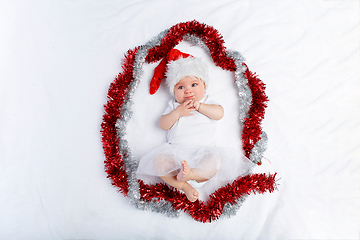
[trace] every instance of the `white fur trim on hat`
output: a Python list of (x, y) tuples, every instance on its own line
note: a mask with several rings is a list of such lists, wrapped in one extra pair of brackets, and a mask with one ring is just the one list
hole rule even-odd
[(201, 59), (192, 57), (188, 57), (186, 58), (181, 58), (174, 61), (170, 61), (167, 65), (166, 78), (166, 82), (169, 88), (171, 93), (174, 94), (174, 88), (177, 83), (182, 79), (186, 77), (196, 77), (201, 79), (204, 83), (207, 88), (209, 83), (208, 70), (207, 66)]

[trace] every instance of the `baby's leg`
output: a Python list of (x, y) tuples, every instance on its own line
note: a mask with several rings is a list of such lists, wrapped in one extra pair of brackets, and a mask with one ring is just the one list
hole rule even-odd
[(182, 161), (181, 163), (181, 167), (180, 171), (177, 176), (177, 180), (181, 182), (192, 180), (193, 180), (192, 178), (194, 177), (190, 168), (186, 161)]
[(192, 179), (199, 182), (203, 182), (208, 180), (212, 178), (216, 173), (218, 170), (216, 158), (211, 154), (208, 154), (202, 158), (199, 163), (199, 168), (196, 168), (192, 169), (192, 173), (193, 175), (198, 176), (197, 179)]
[(199, 196), (199, 193), (189, 184), (185, 181), (179, 181), (177, 178), (178, 170), (173, 171), (178, 167), (172, 156), (161, 154), (154, 159), (154, 161), (153, 166), (156, 171), (161, 179), (166, 183), (171, 186), (184, 191), (189, 201), (193, 202), (197, 200)]
[(171, 173), (172, 176), (177, 175), (178, 172), (174, 172), (177, 168), (178, 170), (180, 166), (174, 161), (174, 156), (172, 155), (162, 154), (158, 154), (155, 158), (153, 162), (153, 167), (159, 176), (168, 175)]
[[(182, 161), (181, 164), (181, 169), (177, 176), (177, 180), (181, 182), (184, 181), (195, 180), (199, 182), (203, 182), (209, 180), (209, 178), (205, 178), (194, 173), (194, 172), (193, 169), (190, 168), (186, 161)], [(198, 170), (199, 169), (194, 169), (194, 170)]]
[(181, 182), (177, 180), (176, 176), (160, 176), (161, 179), (166, 183), (171, 186), (176, 188), (180, 190), (183, 190), (187, 197), (189, 201), (194, 202), (198, 199), (199, 195), (199, 194), (190, 184), (185, 181)]

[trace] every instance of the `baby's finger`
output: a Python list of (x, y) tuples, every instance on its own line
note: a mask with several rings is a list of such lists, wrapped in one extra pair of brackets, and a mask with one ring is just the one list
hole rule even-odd
[(191, 101), (191, 103), (189, 105), (190, 108), (194, 108), (195, 107), (194, 102), (195, 101)]
[(185, 106), (190, 106), (188, 105), (192, 104), (193, 100), (190, 99), (190, 100), (185, 101)]

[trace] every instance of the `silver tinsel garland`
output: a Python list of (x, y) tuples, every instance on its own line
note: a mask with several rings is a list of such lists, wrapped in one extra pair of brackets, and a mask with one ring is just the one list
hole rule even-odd
[[(159, 45), (169, 30), (167, 29), (144, 45), (140, 46), (136, 54), (133, 72), (133, 80), (129, 86), (129, 90), (126, 96), (126, 100), (122, 107), (121, 116), (116, 122), (117, 133), (120, 140), (119, 145), (120, 152), (123, 157), (123, 159), (128, 177), (129, 190), (127, 194), (131, 202), (139, 209), (152, 211), (162, 213), (170, 217), (179, 217), (181, 210), (175, 210), (170, 202), (154, 198), (152, 202), (143, 201), (140, 197), (138, 180), (136, 177), (136, 173), (138, 165), (137, 161), (134, 158), (130, 148), (128, 142), (125, 138), (126, 132), (126, 125), (132, 116), (132, 112), (131, 108), (133, 104), (133, 96), (139, 84), (143, 72), (142, 68), (149, 49), (153, 48), (154, 46)], [(242, 126), (249, 110), (252, 99), (252, 93), (248, 85), (248, 82), (244, 74), (246, 67), (242, 65), (244, 58), (239, 52), (227, 50), (228, 57), (232, 58), (235, 62), (237, 68), (235, 72), (235, 83), (238, 89), (239, 101), (240, 101), (239, 118), (240, 123)], [(255, 163), (261, 161), (263, 153), (266, 148), (267, 137), (264, 131), (261, 136), (261, 140), (257, 142), (253, 148), (250, 156), (250, 160)], [(234, 216), (246, 198), (246, 196), (242, 196), (235, 204), (225, 203), (221, 217), (229, 217)], [(187, 34), (182, 38), (187, 41), (188, 41), (197, 46), (203, 48), (210, 56), (210, 51), (202, 39), (194, 35)]]

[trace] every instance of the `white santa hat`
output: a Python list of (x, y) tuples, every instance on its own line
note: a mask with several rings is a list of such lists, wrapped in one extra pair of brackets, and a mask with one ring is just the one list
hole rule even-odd
[(171, 49), (167, 55), (154, 70), (154, 74), (151, 80), (150, 85), (150, 94), (154, 94), (158, 90), (162, 80), (166, 75), (166, 82), (169, 88), (171, 93), (174, 94), (174, 88), (177, 83), (182, 79), (186, 77), (195, 77), (201, 79), (207, 88), (209, 83), (208, 70), (207, 66), (201, 59), (193, 57), (189, 54), (184, 53), (176, 49)]
[(201, 80), (207, 88), (209, 83), (208, 70), (207, 66), (201, 59), (190, 56), (186, 58), (180, 58), (177, 60), (171, 61), (167, 64), (166, 79), (166, 83), (168, 86), (171, 93), (174, 94), (174, 88), (177, 83), (182, 79), (186, 77), (195, 77)]

